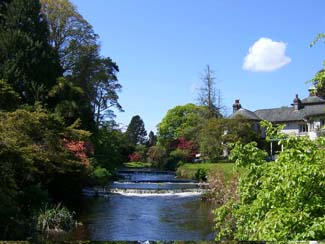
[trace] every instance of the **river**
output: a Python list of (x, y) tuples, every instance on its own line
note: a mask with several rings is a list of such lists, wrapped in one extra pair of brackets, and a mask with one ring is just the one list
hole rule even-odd
[(176, 179), (174, 174), (169, 172), (148, 172), (132, 171), (119, 173), (123, 178), (119, 181), (114, 183), (109, 187), (114, 190), (115, 194), (110, 193), (102, 197), (85, 197), (82, 201), (82, 207), (78, 217), (83, 224), (72, 233), (72, 239), (77, 240), (85, 240), (102, 241), (109, 240), (120, 241), (149, 240), (162, 240), (166, 241), (173, 240), (191, 240), (195, 241), (202, 240), (212, 240), (214, 236), (212, 228), (213, 226), (213, 216), (211, 213), (211, 206), (202, 200), (197, 186), (194, 182), (184, 181)]

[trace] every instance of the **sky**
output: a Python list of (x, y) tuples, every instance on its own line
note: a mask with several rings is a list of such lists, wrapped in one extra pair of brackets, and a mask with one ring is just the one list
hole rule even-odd
[(184, 105), (188, 103), (197, 103), (198, 89), (202, 84), (201, 76), (208, 64), (213, 71), (216, 78), (216, 88), (221, 90), (222, 103), (227, 109), (227, 115), (231, 114), (233, 101), (238, 98), (244, 108), (254, 111), (258, 109), (290, 106), (296, 94), (303, 98), (308, 96), (308, 88), (312, 85), (308, 82), (320, 70), (325, 59), (325, 45), (321, 42), (310, 48), (310, 44), (319, 33), (325, 33), (325, 0), (262, 0), (96, 0), (72, 0), (81, 15), (93, 26), (94, 30), (100, 37), (101, 55), (112, 58), (119, 65), (118, 79), (123, 87), (118, 99), (126, 112), (116, 112), (116, 121), (126, 128), (133, 116), (138, 115), (143, 119), (147, 131), (156, 131), (156, 127), (169, 110), (178, 105)]

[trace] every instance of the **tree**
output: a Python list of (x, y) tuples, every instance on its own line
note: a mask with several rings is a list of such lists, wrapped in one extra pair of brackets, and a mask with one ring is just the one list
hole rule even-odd
[(124, 111), (118, 101), (118, 93), (122, 87), (118, 80), (116, 75), (119, 70), (118, 65), (109, 58), (99, 56), (100, 48), (98, 41), (98, 35), (95, 34), (92, 27), (78, 12), (75, 6), (68, 0), (41, 0), (42, 6), (42, 11), (46, 17), (50, 33), (50, 42), (53, 47), (59, 54), (61, 66), (63, 67), (65, 78), (70, 85), (67, 87), (69, 92), (71, 87), (78, 87), (83, 91), (78, 93), (70, 94), (71, 96), (65, 99), (56, 110), (62, 111), (62, 107), (71, 111), (70, 115), (73, 114), (74, 118), (68, 118), (69, 121), (80, 117), (84, 128), (93, 131), (98, 130), (104, 119), (112, 119), (113, 115), (112, 107), (116, 108), (120, 111)]
[[(323, 98), (325, 98), (325, 62), (324, 60), (323, 67), (323, 68), (315, 74), (314, 78), (312, 80), (313, 83), (317, 89), (317, 95)], [(314, 41), (310, 44), (310, 46), (314, 46), (317, 42), (321, 41), (325, 42), (325, 34), (318, 34)]]
[(279, 154), (275, 162), (266, 162), (267, 153), (257, 148), (256, 141), (245, 145), (238, 143), (232, 151), (232, 157), (236, 162), (236, 166), (246, 168), (246, 173), (242, 177), (239, 184), (239, 198), (230, 200), (215, 211), (216, 217), (217, 240), (232, 239), (250, 241), (255, 240), (284, 241), (293, 240), (321, 240), (325, 238), (325, 208), (324, 203), (325, 199), (324, 176), (325, 172), (324, 155), (325, 138), (319, 138), (314, 140), (304, 137), (289, 137), (282, 135), (275, 135), (277, 128), (273, 128), (270, 122), (262, 122), (269, 132), (273, 133), (266, 138), (284, 138), (278, 142), (285, 148)]
[(85, 46), (96, 46), (98, 37), (94, 32), (92, 27), (78, 12), (75, 6), (68, 0), (40, 0), (42, 7), (42, 12), (46, 17), (50, 32), (49, 38), (51, 44), (59, 55), (61, 65), (65, 73), (70, 75), (82, 48)]
[(22, 103), (34, 104), (35, 101), (39, 101), (46, 102), (47, 97), (47, 93), (51, 87), (55, 84), (57, 77), (62, 73), (57, 55), (53, 49), (49, 44), (47, 24), (40, 12), (40, 5), (38, 0), (13, 0), (8, 2), (5, 8), (1, 8), (1, 13), (3, 17), (0, 26), (0, 79), (4, 79), (18, 94), (21, 98)]
[(203, 84), (201, 88), (200, 87), (200, 92), (198, 97), (199, 105), (207, 107), (207, 108), (209, 112), (209, 117), (222, 117), (221, 110), (221, 103), (220, 90), (216, 90), (215, 85), (215, 78), (213, 75), (214, 73), (215, 72), (211, 70), (209, 65), (207, 65), (206, 69), (202, 77)]
[(94, 95), (92, 99), (92, 102), (96, 127), (98, 128), (105, 117), (111, 117), (113, 111), (109, 108), (116, 107), (120, 111), (124, 111), (118, 101), (119, 96), (118, 96), (117, 92), (121, 90), (122, 86), (118, 82), (118, 78), (117, 80), (116, 74), (119, 70), (117, 64), (113, 62), (110, 58), (98, 58), (97, 60), (98, 64), (97, 68), (95, 72), (94, 83)]
[(132, 152), (133, 148), (130, 146), (128, 141), (124, 133), (112, 122), (105, 122), (98, 130), (93, 136), (94, 148), (95, 149), (94, 158), (96, 159), (95, 163), (95, 167), (99, 166), (111, 172), (117, 167), (123, 163), (128, 161), (128, 155)]
[(254, 141), (259, 142), (260, 131), (254, 131), (254, 127), (253, 122), (241, 117), (237, 117), (233, 119), (213, 118), (206, 120), (200, 132), (200, 152), (205, 160), (215, 160), (223, 156), (228, 156), (228, 153), (236, 142), (240, 142), (244, 144)]
[(203, 121), (206, 116), (207, 112), (206, 108), (197, 105), (191, 104), (187, 104), (182, 106), (177, 106), (169, 110), (162, 120), (158, 125), (158, 131), (157, 135), (158, 143), (164, 147), (168, 150), (169, 145), (172, 141), (182, 137), (190, 141), (196, 141), (197, 136)]
[(157, 136), (153, 133), (155, 132), (151, 131), (150, 132), (148, 136), (148, 147), (155, 146), (157, 143)]
[(132, 145), (143, 144), (148, 140), (146, 139), (147, 133), (145, 129), (144, 123), (140, 116), (138, 115), (134, 116), (133, 116), (128, 126), (126, 133), (127, 137), (129, 141)]
[(166, 151), (164, 148), (158, 145), (156, 145), (149, 148), (147, 154), (147, 160), (148, 162), (156, 164), (156, 166), (161, 166), (164, 162), (167, 156)]
[(0, 111), (10, 111), (16, 109), (20, 101), (20, 98), (18, 94), (14, 91), (12, 87), (3, 80), (0, 80), (0, 98), (1, 96), (0, 105)]
[(225, 125), (224, 120), (215, 118), (211, 118), (204, 123), (204, 125), (200, 131), (200, 136), (199, 145), (201, 156), (204, 160), (212, 160), (210, 161), (216, 160), (221, 157), (224, 147), (224, 138), (223, 138), (225, 131)]

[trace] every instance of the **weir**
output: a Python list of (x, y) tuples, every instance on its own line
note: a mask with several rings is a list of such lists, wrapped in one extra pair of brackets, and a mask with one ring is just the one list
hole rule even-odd
[(88, 209), (80, 219), (85, 224), (76, 231), (76, 240), (80, 240), (79, 235), (81, 233), (91, 240), (111, 240), (115, 241), (126, 240), (130, 241), (139, 240), (162, 240), (166, 241), (175, 240), (186, 240), (190, 241), (213, 240), (214, 234), (212, 229), (214, 217), (210, 203), (206, 201), (202, 201), (201, 195), (209, 190), (206, 185), (195, 181), (178, 179), (174, 172), (155, 172), (135, 170), (129, 171), (124, 171), (119, 172), (120, 179), (100, 188), (89, 188), (83, 189), (83, 194), (90, 197), (81, 198)]
[(118, 172), (120, 180), (112, 183), (106, 187), (100, 188), (87, 188), (83, 189), (83, 195), (90, 196), (99, 196), (106, 197), (112, 194), (139, 196), (143, 195), (146, 196), (152, 196), (175, 195), (182, 196), (197, 195), (205, 193), (208, 191), (206, 184), (199, 183), (195, 181), (191, 180), (187, 180), (177, 179), (174, 172), (163, 171), (141, 170), (122, 170)]

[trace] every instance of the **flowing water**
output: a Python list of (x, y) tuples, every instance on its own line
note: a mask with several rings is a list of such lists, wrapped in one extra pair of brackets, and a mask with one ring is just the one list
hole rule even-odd
[[(120, 172), (122, 179), (113, 183), (102, 197), (84, 197), (82, 204), (82, 211), (79, 217), (83, 225), (78, 228), (73, 234), (72, 239), (101, 241), (108, 240), (213, 240), (213, 217), (211, 213), (211, 207), (208, 203), (201, 201), (199, 185), (194, 182), (175, 179), (175, 174), (168, 172), (147, 172), (133, 171), (131, 172)], [(118, 194), (112, 194), (113, 191)]]

